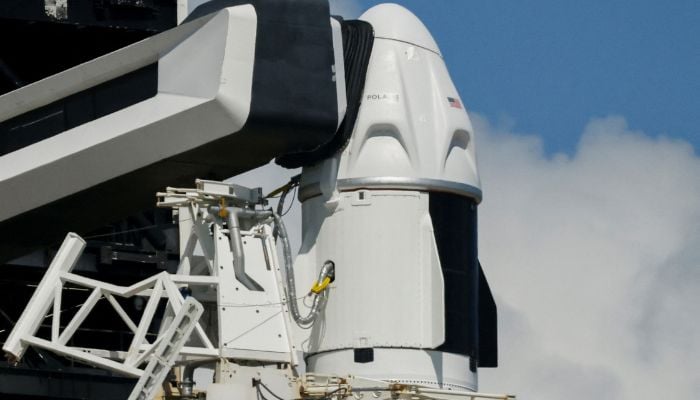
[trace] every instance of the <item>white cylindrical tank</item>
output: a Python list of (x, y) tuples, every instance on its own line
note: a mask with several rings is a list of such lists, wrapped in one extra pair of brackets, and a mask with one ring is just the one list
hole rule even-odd
[(409, 11), (397, 5), (387, 4), (374, 7), (359, 18), (373, 25), (375, 39), (367, 74), (362, 103), (352, 137), (341, 153), (313, 167), (304, 169), (300, 187), (300, 198), (303, 203), (303, 232), (302, 245), (295, 264), (297, 282), (312, 282), (324, 260), (334, 260), (336, 275), (324, 313), (309, 331), (298, 333), (305, 340), (298, 345), (307, 353), (308, 370), (314, 372), (344, 374), (442, 387), (476, 390), (478, 357), (478, 304), (479, 269), (476, 251), (476, 206), (481, 200), (480, 182), (476, 164), (473, 128), (436, 44), (426, 27)]

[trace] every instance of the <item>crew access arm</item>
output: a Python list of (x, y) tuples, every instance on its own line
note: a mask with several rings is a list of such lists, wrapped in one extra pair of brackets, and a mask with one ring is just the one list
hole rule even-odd
[[(332, 143), (343, 127), (347, 106), (345, 62), (357, 67), (349, 76), (355, 86), (362, 85), (372, 40), (372, 27), (359, 21), (343, 22), (331, 18), (327, 1), (319, 0), (213, 1), (197, 8), (181, 25), (108, 54), (0, 96), (0, 261), (5, 261), (59, 241), (67, 230), (84, 233), (153, 206), (152, 195), (165, 185), (188, 186), (196, 178), (221, 180), (265, 164), (276, 157), (291, 154), (288, 164), (296, 166), (315, 161), (313, 153)], [(371, 42), (362, 52), (347, 47), (358, 42)], [(358, 98), (362, 86), (351, 88)]]

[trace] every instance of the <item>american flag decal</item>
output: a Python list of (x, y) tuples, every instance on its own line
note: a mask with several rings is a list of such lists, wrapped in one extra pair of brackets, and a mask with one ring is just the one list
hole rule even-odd
[(458, 98), (447, 97), (447, 99), (451, 107), (459, 109), (461, 109), (463, 108), (461, 103)]

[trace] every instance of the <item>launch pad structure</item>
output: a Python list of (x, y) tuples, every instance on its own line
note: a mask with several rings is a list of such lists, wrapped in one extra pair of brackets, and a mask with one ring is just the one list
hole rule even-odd
[[(9, 46), (0, 56), (0, 262), (7, 272), (2, 282), (3, 349), (10, 365), (0, 368), (0, 396), (4, 399), (243, 399), (402, 399), (406, 400), (511, 399), (510, 395), (479, 393), (478, 369), (498, 366), (496, 305), (477, 254), (477, 208), (482, 199), (473, 128), (437, 45), (425, 26), (408, 10), (392, 3), (373, 7), (355, 21), (331, 16), (327, 0), (212, 0), (189, 12), (184, 0), (47, 1), (44, 7), (12, 1), (0, 9), (0, 29), (25, 34), (28, 42), (44, 33), (75, 42), (76, 52), (55, 53), (52, 63), (37, 64), (21, 47)], [(272, 161), (301, 173), (272, 193), (223, 181)], [(302, 232), (290, 232), (284, 222), (284, 205), (293, 192), (302, 207)], [(197, 370), (213, 370), (212, 382), (195, 382)], [(300, 249), (292, 249), (290, 235), (301, 235)]]

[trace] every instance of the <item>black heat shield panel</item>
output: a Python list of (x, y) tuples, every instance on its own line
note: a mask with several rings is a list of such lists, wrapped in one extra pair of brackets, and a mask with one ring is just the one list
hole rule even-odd
[(436, 350), (469, 356), (472, 362), (472, 368), (497, 366), (496, 306), (478, 260), (477, 249), (477, 207), (475, 202), (467, 197), (444, 193), (430, 193), (429, 208), (445, 286), (445, 342)]
[[(9, 260), (41, 247), (59, 244), (68, 231), (85, 234), (104, 225), (153, 207), (156, 193), (168, 186), (192, 186), (195, 178), (221, 180), (265, 164), (279, 155), (312, 150), (331, 140), (335, 134), (338, 123), (336, 86), (332, 78), (334, 59), (329, 7), (327, 0), (259, 0), (255, 1), (214, 1), (199, 7), (193, 14), (193, 18), (227, 7), (242, 4), (251, 4), (255, 7), (258, 20), (250, 115), (244, 127), (228, 136), (136, 170), (11, 218), (0, 223), (0, 262)], [(137, 79), (132, 88), (122, 87), (123, 92), (139, 91), (143, 82)], [(24, 146), (31, 145), (32, 140), (9, 140)], [(18, 122), (28, 115), (16, 116)], [(57, 170), (56, 179), (62, 178)], [(90, 95), (90, 88), (83, 94)]]
[(481, 264), (479, 262), (479, 319), (478, 323), (479, 347), (479, 360), (478, 367), (494, 368), (498, 366), (498, 344), (497, 311), (497, 307)]

